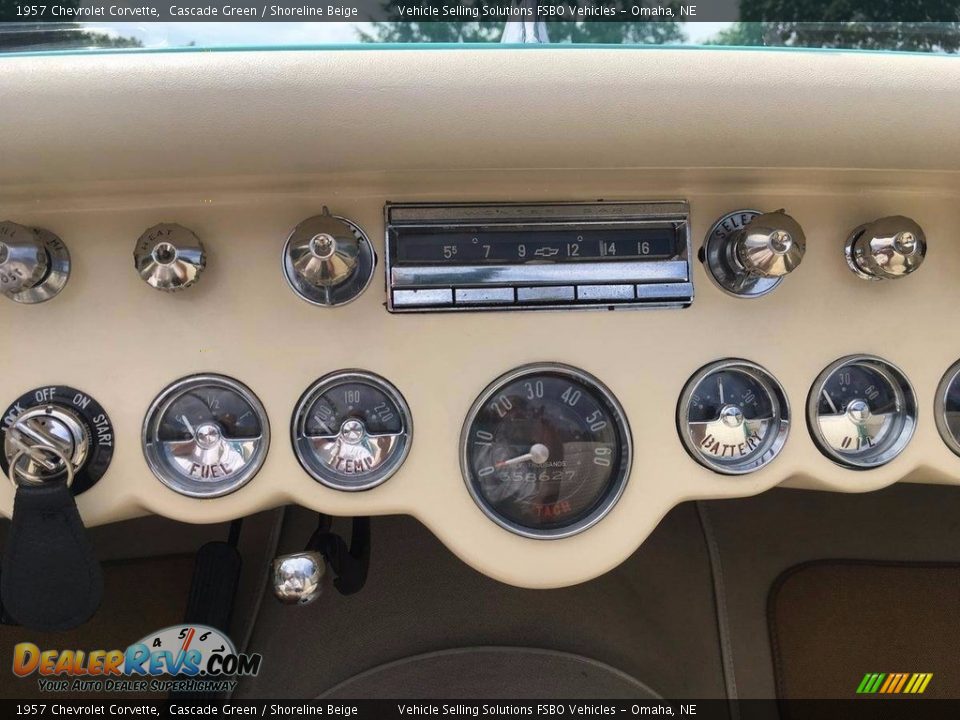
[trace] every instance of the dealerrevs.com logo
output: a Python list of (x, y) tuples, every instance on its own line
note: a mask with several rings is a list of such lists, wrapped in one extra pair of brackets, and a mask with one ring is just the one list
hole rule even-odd
[(37, 675), (39, 690), (49, 692), (230, 692), (236, 684), (236, 677), (257, 675), (262, 661), (261, 654), (237, 653), (233, 642), (217, 629), (203, 625), (183, 625), (169, 627), (147, 636), (123, 650), (42, 649), (31, 642), (18, 643), (14, 648), (13, 673), (22, 679)]

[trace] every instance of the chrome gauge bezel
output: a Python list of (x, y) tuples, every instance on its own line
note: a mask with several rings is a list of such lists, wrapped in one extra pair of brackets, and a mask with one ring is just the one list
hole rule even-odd
[[(269, 420), (264, 406), (250, 388), (233, 378), (221, 374), (205, 373), (184, 377), (167, 386), (151, 404), (145, 416), (141, 438), (141, 444), (146, 461), (153, 475), (170, 489), (182, 495), (195, 498), (217, 498), (235, 492), (253, 479), (261, 468), (268, 454), (270, 445), (270, 429)], [(227, 482), (214, 484), (187, 480), (181, 475), (169, 472), (159, 453), (158, 443), (155, 439), (161, 421), (169, 407), (185, 393), (196, 388), (211, 386), (217, 387), (237, 393), (254, 410), (261, 427), (261, 437), (255, 453), (246, 467)]]
[[(633, 443), (631, 429), (622, 406), (615, 396), (600, 380), (583, 370), (560, 363), (542, 362), (520, 366), (498, 377), (483, 390), (470, 407), (463, 424), (460, 437), (460, 458), (461, 474), (469, 494), (485, 516), (502, 528), (522, 537), (539, 540), (555, 540), (574, 536), (594, 526), (610, 513), (622, 496), (630, 477), (633, 457)], [(539, 530), (513, 522), (496, 512), (476, 489), (471, 470), (468, 444), (471, 430), (479, 412), (492, 397), (519, 378), (540, 373), (552, 373), (566, 376), (596, 392), (601, 398), (615, 421), (624, 459), (621, 465), (619, 474), (606, 498), (589, 515), (568, 525), (544, 530)]]
[(960, 456), (960, 440), (950, 430), (946, 415), (947, 411), (946, 402), (950, 388), (960, 377), (960, 361), (957, 361), (948, 369), (941, 379), (937, 389), (934, 404), (935, 423), (943, 441), (954, 454)]
[[(340, 491), (354, 492), (370, 490), (384, 483), (398, 471), (406, 459), (411, 449), (413, 437), (413, 419), (409, 406), (400, 391), (391, 383), (379, 375), (365, 370), (350, 369), (330, 373), (318, 379), (305, 391), (296, 404), (291, 421), (291, 442), (299, 464), (310, 477), (325, 486)], [(370, 385), (380, 390), (391, 400), (401, 417), (403, 428), (400, 445), (393, 451), (386, 463), (372, 472), (361, 482), (345, 482), (337, 475), (327, 472), (306, 443), (305, 426), (308, 419), (307, 412), (320, 396), (345, 383), (357, 383)]]
[[(790, 424), (790, 409), (789, 402), (781, 384), (768, 370), (753, 362), (737, 358), (731, 358), (713, 362), (701, 368), (692, 375), (685, 385), (678, 402), (676, 413), (677, 428), (683, 445), (688, 454), (701, 465), (720, 474), (734, 476), (747, 474), (758, 470), (773, 461), (783, 449), (789, 434)], [(772, 421), (775, 426), (762, 441), (761, 447), (751, 452), (748, 460), (738, 463), (723, 463), (703, 453), (693, 437), (688, 419), (690, 403), (698, 387), (711, 376), (723, 370), (736, 371), (749, 376), (758, 382), (766, 394), (774, 411)]]
[[(807, 400), (807, 426), (814, 443), (823, 455), (841, 467), (854, 470), (867, 470), (883, 466), (898, 457), (908, 445), (915, 432), (918, 418), (916, 394), (908, 378), (899, 367), (880, 357), (868, 354), (853, 354), (838, 359), (830, 364), (819, 374), (811, 387)], [(849, 365), (866, 365), (883, 377), (895, 393), (898, 411), (898, 426), (889, 432), (887, 439), (876, 447), (870, 454), (855, 458), (836, 451), (827, 440), (820, 426), (818, 408), (820, 395), (829, 379), (839, 370)]]

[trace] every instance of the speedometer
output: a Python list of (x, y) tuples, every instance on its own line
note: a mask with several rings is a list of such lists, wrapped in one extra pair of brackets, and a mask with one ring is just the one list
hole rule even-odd
[(564, 538), (587, 529), (607, 514), (623, 492), (631, 466), (631, 436), (624, 412), (615, 397), (597, 379), (576, 368), (555, 364), (536, 364), (518, 368), (497, 379), (479, 396), (469, 412), (461, 435), (461, 466), (468, 489), (480, 508), (495, 522), (514, 533), (533, 538)]

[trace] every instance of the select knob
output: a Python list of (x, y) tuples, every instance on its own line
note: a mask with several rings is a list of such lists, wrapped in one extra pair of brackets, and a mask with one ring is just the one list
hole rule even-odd
[(766, 213), (753, 210), (739, 210), (723, 216), (715, 223), (707, 237), (701, 257), (714, 281), (724, 290), (740, 297), (756, 297), (769, 292), (781, 282), (784, 277), (798, 267), (805, 253), (805, 235), (799, 223), (782, 210)]
[(926, 239), (923, 230), (913, 219), (903, 216), (890, 216), (856, 227), (847, 240), (844, 249), (847, 262), (852, 271), (860, 277), (869, 280), (898, 279), (916, 271), (923, 262), (926, 252)]
[(46, 230), (27, 227), (10, 221), (2, 221), (0, 225), (0, 293), (17, 302), (29, 304), (42, 302), (51, 298), (61, 291), (69, 277), (70, 257), (65, 245), (57, 236)]
[(361, 294), (371, 282), (375, 265), (375, 255), (369, 239), (357, 225), (347, 219), (332, 215), (325, 206), (322, 214), (308, 218), (296, 226), (290, 234), (283, 249), (283, 271), (288, 284), (301, 298), (315, 305), (330, 307), (346, 304)]
[(194, 232), (178, 224), (170, 223), (161, 223), (146, 230), (137, 241), (134, 252), (135, 267), (141, 278), (150, 286), (161, 291), (174, 292), (185, 289), (196, 283), (206, 266), (206, 258), (204, 246)]

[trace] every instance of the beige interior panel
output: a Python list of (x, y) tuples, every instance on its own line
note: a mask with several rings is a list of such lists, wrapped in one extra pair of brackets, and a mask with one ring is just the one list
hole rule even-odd
[[(59, 233), (71, 250), (75, 268), (64, 293), (48, 303), (28, 307), (0, 301), (5, 350), (0, 359), (0, 405), (35, 387), (61, 383), (81, 388), (105, 406), (117, 428), (116, 453), (107, 475), (78, 501), (88, 526), (153, 513), (193, 523), (218, 522), (289, 502), (337, 515), (406, 513), (417, 517), (463, 560), (495, 578), (526, 587), (553, 587), (581, 582), (612, 568), (634, 551), (669, 508), (686, 499), (746, 496), (783, 484), (844, 492), (866, 492), (900, 481), (960, 483), (960, 460), (942, 443), (933, 421), (933, 394), (942, 374), (960, 355), (949, 314), (960, 298), (960, 249), (953, 234), (960, 223), (960, 133), (956, 133), (960, 68), (953, 59), (819, 53), (487, 49), (475, 51), (392, 51), (111, 55), (0, 60), (0, 97), (17, 99), (0, 117), (0, 216)], [(389, 315), (384, 308), (383, 205), (388, 200), (585, 200), (598, 199), (688, 199), (695, 248), (715, 219), (733, 208), (786, 209), (805, 228), (809, 249), (801, 267), (768, 297), (744, 301), (721, 293), (695, 262), (696, 300), (688, 310)], [(636, 455), (623, 498), (602, 522), (575, 537), (549, 542), (520, 538), (489, 521), (467, 494), (458, 466), (458, 439), (465, 412), (487, 383), (513, 367), (533, 361), (559, 361), (583, 368), (603, 381), (623, 404), (631, 425)], [(206, 370), (230, 375), (250, 386), (267, 408), (273, 432), (271, 452), (257, 478), (227, 497), (200, 501), (175, 494), (150, 475), (140, 448), (140, 429), (148, 404), (172, 380)], [(319, 376), (342, 368), (362, 368), (384, 375), (400, 389), (411, 407), (415, 431), (409, 459), (391, 480), (367, 493), (343, 493), (323, 487), (301, 471), (289, 443), (290, 414), (304, 389)], [(746, 477), (726, 478), (700, 467), (684, 452), (675, 428), (676, 401), (689, 375), (711, 360), (741, 356), (765, 366), (785, 387), (794, 420), (785, 449), (772, 464)], [(904, 453), (888, 465), (865, 473), (842, 469), (818, 453), (806, 429), (804, 410), (809, 385), (828, 362), (854, 352), (876, 353), (902, 368), (916, 389), (920, 415), (917, 433)], [(381, 257), (374, 283), (356, 302), (333, 310), (310, 306), (291, 293), (280, 270), (280, 251), (290, 228), (325, 206), (363, 226)], [(918, 273), (899, 282), (871, 283), (856, 278), (843, 262), (842, 242), (855, 225), (892, 213), (912, 216), (928, 233), (929, 255)], [(178, 222), (196, 231), (208, 249), (208, 268), (196, 287), (172, 296), (150, 289), (133, 271), (132, 248), (141, 231), (158, 222)], [(13, 493), (9, 483), (0, 485), (0, 512), (10, 515)]]

